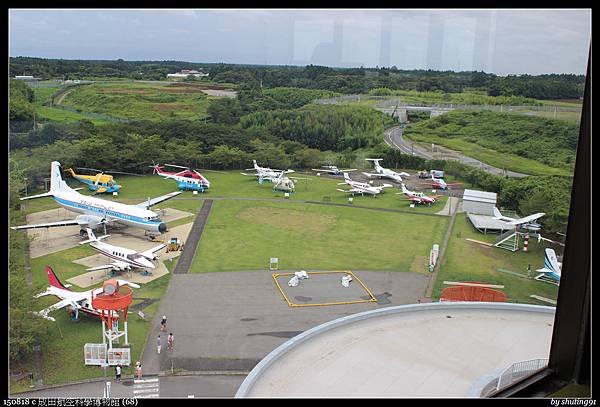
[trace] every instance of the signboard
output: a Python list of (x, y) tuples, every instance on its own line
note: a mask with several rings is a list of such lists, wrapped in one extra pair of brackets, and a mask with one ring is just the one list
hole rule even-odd
[(130, 348), (113, 348), (108, 350), (108, 365), (115, 366), (119, 364), (126, 366), (129, 366), (131, 362), (130, 352)]
[(85, 365), (94, 365), (101, 366), (106, 363), (107, 357), (107, 351), (106, 344), (102, 343), (98, 344), (92, 343), (86, 343), (84, 346), (84, 355)]

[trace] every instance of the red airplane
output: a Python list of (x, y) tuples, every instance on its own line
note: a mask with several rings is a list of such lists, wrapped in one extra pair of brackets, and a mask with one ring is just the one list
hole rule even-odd
[(449, 186), (462, 185), (462, 183), (446, 183), (443, 179), (439, 178), (435, 178), (435, 177), (432, 173), (431, 178), (432, 184), (431, 184), (433, 188), (438, 189), (446, 190)]
[[(411, 202), (418, 204), (422, 204), (420, 203), (427, 204), (429, 206), (437, 201), (437, 199), (441, 197), (437, 195), (433, 196), (426, 196), (425, 194), (408, 190), (406, 188), (404, 183), (402, 183), (402, 194), (406, 195)], [(399, 194), (401, 193), (396, 193)]]

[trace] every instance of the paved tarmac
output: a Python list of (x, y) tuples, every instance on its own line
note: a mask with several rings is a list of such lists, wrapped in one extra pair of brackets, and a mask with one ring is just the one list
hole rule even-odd
[[(229, 272), (202, 274), (174, 274), (156, 315), (142, 358), (145, 373), (156, 374), (160, 372), (181, 369), (188, 371), (249, 371), (266, 355), (288, 339), (319, 324), (344, 316), (380, 307), (415, 303), (419, 300), (428, 301), (424, 297), (429, 275), (403, 272), (353, 271), (371, 291), (379, 302), (309, 307), (289, 307), (273, 280), (269, 270)], [(166, 350), (166, 337), (170, 331), (174, 334), (174, 350)], [(160, 332), (160, 321), (164, 314), (168, 320), (166, 332)], [(161, 355), (157, 354), (157, 337), (160, 333), (163, 345)]]

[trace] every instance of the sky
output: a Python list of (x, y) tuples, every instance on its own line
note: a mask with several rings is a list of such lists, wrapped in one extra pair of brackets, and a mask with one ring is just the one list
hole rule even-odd
[(500, 75), (514, 74), (585, 73), (591, 36), (591, 9), (483, 9), (477, 10), (407, 9), (198, 9), (9, 9), (9, 55), (47, 58), (76, 59), (172, 60), (192, 62), (280, 65), (322, 65), (334, 67), (356, 67), (395, 66), (399, 69), (421, 69), (467, 71), (483, 71)]

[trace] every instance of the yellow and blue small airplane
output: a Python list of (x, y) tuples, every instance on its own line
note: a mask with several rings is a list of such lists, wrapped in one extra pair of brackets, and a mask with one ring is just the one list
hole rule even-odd
[[(96, 194), (118, 192), (122, 186), (116, 183), (112, 175), (108, 175), (103, 171), (90, 168), (76, 168), (79, 169), (95, 171), (100, 171), (94, 175), (88, 175), (76, 174), (72, 168), (67, 168), (65, 171), (70, 173), (73, 178), (88, 185), (89, 190), (94, 192)], [(112, 173), (120, 173), (130, 175), (139, 175), (115, 171), (109, 171)]]

